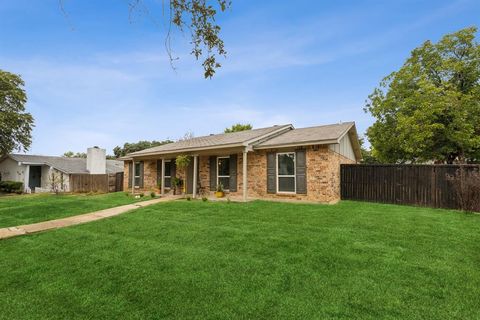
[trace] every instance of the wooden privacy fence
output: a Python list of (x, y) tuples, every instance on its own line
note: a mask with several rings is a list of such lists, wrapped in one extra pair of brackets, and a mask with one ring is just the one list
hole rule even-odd
[(110, 174), (74, 174), (70, 175), (70, 192), (97, 192), (104, 193), (122, 191), (123, 189), (123, 173), (114, 173)]
[(452, 181), (448, 180), (447, 175), (454, 176), (458, 169), (462, 167), (467, 171), (480, 169), (478, 165), (354, 165), (346, 164), (341, 166), (341, 198), (345, 200), (355, 200), (386, 203), (415, 205), (442, 208), (461, 209), (460, 201), (457, 196)]

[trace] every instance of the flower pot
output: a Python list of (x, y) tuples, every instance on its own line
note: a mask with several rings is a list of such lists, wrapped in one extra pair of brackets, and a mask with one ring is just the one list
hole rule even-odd
[(217, 191), (216, 190), (215, 195), (217, 198), (221, 198), (224, 197), (224, 192), (222, 191)]

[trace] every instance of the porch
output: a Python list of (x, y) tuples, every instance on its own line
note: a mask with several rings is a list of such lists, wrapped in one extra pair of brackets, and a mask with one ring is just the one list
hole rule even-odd
[[(210, 197), (220, 184), (228, 196), (243, 201), (247, 201), (248, 195), (248, 175), (247, 160), (249, 151), (247, 147), (239, 147), (237, 148), (221, 148), (185, 153), (172, 153), (145, 155), (131, 158), (125, 162), (125, 190), (130, 190), (132, 193), (154, 191), (163, 196), (176, 191), (194, 198), (203, 197)], [(188, 158), (188, 164), (184, 167), (177, 166), (176, 159), (181, 156)]]
[(50, 166), (40, 163), (28, 163), (24, 162), (19, 165), (24, 166), (23, 182), (24, 184), (24, 192), (26, 193), (51, 192), (54, 188), (62, 191), (68, 191), (69, 181), (69, 176), (61, 172)]

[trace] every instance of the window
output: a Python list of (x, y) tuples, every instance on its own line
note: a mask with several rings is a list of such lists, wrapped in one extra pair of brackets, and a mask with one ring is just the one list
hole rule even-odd
[(141, 163), (139, 162), (135, 162), (134, 175), (135, 187), (140, 187), (141, 173)]
[(296, 191), (295, 163), (295, 153), (277, 153), (277, 192), (295, 193)]
[(228, 191), (230, 184), (230, 158), (228, 157), (218, 157), (217, 160), (217, 186), (222, 183), (223, 188)]
[(165, 188), (171, 188), (171, 160), (166, 160), (165, 163), (165, 171), (164, 178)]

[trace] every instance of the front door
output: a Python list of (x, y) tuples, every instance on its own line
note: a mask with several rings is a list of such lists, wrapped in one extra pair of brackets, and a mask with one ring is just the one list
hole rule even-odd
[(29, 187), (32, 191), (33, 192), (35, 191), (35, 187), (41, 187), (41, 166), (30, 166), (29, 175)]
[[(193, 172), (194, 162), (193, 158), (192, 158), (187, 168), (187, 186), (187, 194), (193, 194)], [(197, 191), (198, 193), (199, 177), (199, 164), (197, 161)]]

